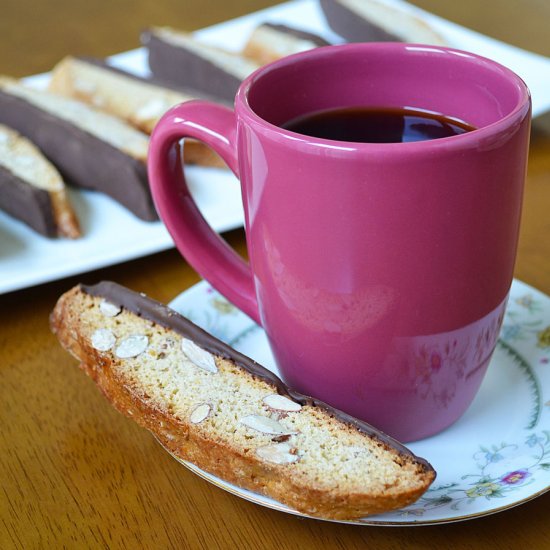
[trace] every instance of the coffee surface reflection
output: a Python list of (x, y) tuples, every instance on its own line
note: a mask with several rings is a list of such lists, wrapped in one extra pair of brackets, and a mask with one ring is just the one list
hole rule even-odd
[(453, 136), (474, 130), (474, 127), (465, 122), (439, 114), (408, 108), (380, 107), (347, 107), (309, 113), (293, 119), (283, 124), (282, 128), (301, 134), (318, 138), (350, 142), (375, 143), (392, 143), (425, 141)]

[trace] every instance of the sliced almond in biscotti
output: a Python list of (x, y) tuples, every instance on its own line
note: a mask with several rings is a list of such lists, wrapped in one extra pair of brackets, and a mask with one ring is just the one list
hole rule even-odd
[[(125, 120), (131, 125), (149, 135), (161, 117), (169, 108), (180, 103), (194, 99), (209, 99), (206, 95), (191, 91), (176, 90), (149, 79), (140, 77), (111, 66), (101, 60), (68, 56), (54, 67), (48, 89), (54, 93), (82, 101)], [(185, 140), (185, 159), (187, 163), (208, 166), (226, 166), (213, 151), (200, 142), (193, 140)]]
[[(149, 430), (175, 455), (234, 484), (264, 494), (306, 514), (319, 517), (343, 519), (360, 517), (406, 506), (423, 494), (436, 476), (433, 468), (396, 441), (365, 423), (288, 388), (275, 375), (205, 332), (166, 306), (113, 283), (104, 282), (97, 285), (75, 287), (60, 298), (51, 316), (51, 326), (63, 346), (73, 354), (116, 408)], [(117, 350), (132, 338), (131, 353), (120, 355)], [(117, 315), (105, 314), (120, 309)], [(114, 307), (101, 306), (107, 302)]]
[(406, 9), (396, 5), (389, 5), (378, 0), (320, 0), (320, 5), (328, 24), (332, 30), (350, 42), (398, 41), (437, 45), (446, 45), (445, 39), (427, 23)]
[(199, 41), (189, 34), (167, 27), (153, 27), (143, 34), (142, 41), (148, 52), (148, 60), (151, 71), (157, 77), (176, 86), (197, 90), (232, 104), (237, 90), (242, 80), (259, 67), (257, 63), (240, 55)]
[(285, 25), (265, 22), (254, 29), (243, 49), (243, 55), (263, 65), (281, 58), (285, 56), (309, 50), (317, 47), (329, 45), (327, 41), (318, 35)]
[(149, 189), (146, 166), (148, 136), (132, 127), (124, 121), (81, 102), (44, 91), (30, 88), (13, 79), (2, 77), (0, 81), (0, 122), (12, 127), (36, 144), (69, 183), (103, 192), (112, 197), (145, 221), (158, 219)]
[(28, 225), (36, 231), (48, 237), (59, 236), (73, 238), (80, 237), (79, 224), (68, 197), (63, 179), (55, 168), (31, 142), (12, 129), (0, 124), (0, 208)]

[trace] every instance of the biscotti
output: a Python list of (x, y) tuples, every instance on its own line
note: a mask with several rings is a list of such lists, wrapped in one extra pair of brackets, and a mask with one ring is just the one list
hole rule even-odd
[(243, 55), (263, 65), (289, 55), (309, 50), (318, 47), (329, 45), (329, 42), (318, 35), (285, 25), (266, 22), (254, 28), (243, 50)]
[(437, 45), (446, 45), (444, 38), (424, 21), (399, 6), (392, 6), (378, 0), (319, 0), (321, 8), (324, 13), (327, 23), (332, 30), (350, 42), (396, 41)]
[(55, 168), (33, 144), (13, 130), (0, 124), (0, 208), (45, 236), (50, 237), (63, 236), (61, 237), (75, 238), (80, 236), (79, 224), (68, 197), (63, 179)]
[(175, 455), (227, 481), (273, 498), (307, 515), (340, 519), (356, 518), (406, 506), (416, 500), (436, 478), (433, 468), (394, 440), (365, 423), (288, 388), (274, 375), (250, 359), (232, 349), (162, 304), (110, 282), (104, 282), (94, 286), (77, 286), (60, 298), (51, 316), (51, 326), (62, 345), (78, 359), (83, 368), (117, 409), (149, 430)]
[(158, 220), (149, 189), (146, 166), (148, 136), (119, 119), (80, 102), (47, 92), (26, 87), (17, 81), (5, 77), (0, 79), (0, 122), (12, 127), (36, 144), (61, 173), (65, 180), (74, 185), (100, 191), (112, 197), (143, 220)]
[[(176, 90), (151, 80), (137, 76), (114, 67), (101, 60), (89, 58), (78, 58), (67, 56), (54, 67), (48, 89), (54, 93), (82, 101), (110, 114), (119, 117), (143, 132), (150, 134), (161, 117), (168, 109), (177, 104), (195, 99), (210, 99), (206, 95), (191, 91)], [(214, 152), (199, 141), (188, 139), (185, 143), (185, 161), (190, 164), (199, 164), (205, 166), (226, 166)]]
[(238, 88), (243, 80), (260, 66), (256, 63), (242, 56), (198, 41), (189, 34), (178, 31), (168, 27), (155, 27), (142, 34), (142, 42), (148, 51), (148, 62), (152, 73), (158, 78), (173, 85), (200, 91), (221, 100), (232, 104)]

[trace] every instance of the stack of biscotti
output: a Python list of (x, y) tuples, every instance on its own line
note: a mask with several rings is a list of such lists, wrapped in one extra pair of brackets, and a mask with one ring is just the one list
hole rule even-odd
[(365, 423), (288, 388), (273, 374), (200, 329), (168, 307), (113, 283), (104, 282), (94, 286), (77, 286), (60, 298), (51, 316), (51, 326), (62, 345), (78, 359), (81, 366), (118, 410), (149, 430), (176, 456), (234, 484), (271, 497), (305, 514), (324, 518), (351, 519), (399, 508), (412, 503), (423, 494), (435, 478), (435, 471), (426, 461), (415, 456), (402, 445)]
[(233, 52), (216, 47), (198, 40), (190, 34), (170, 27), (152, 27), (142, 34), (142, 43), (147, 48), (149, 68), (155, 76), (175, 86), (192, 88), (211, 95), (219, 100), (232, 102), (239, 86), (245, 78), (262, 65), (289, 55), (329, 44), (326, 40), (316, 34), (283, 24), (264, 22), (253, 29), (241, 52)]
[[(7, 170), (4, 162), (0, 160), (3, 195), (0, 199), (0, 207), (42, 234), (75, 237), (79, 232), (76, 216), (70, 208), (64, 188), (57, 192), (45, 192), (63, 184), (63, 179), (76, 186), (103, 192), (119, 202), (141, 219), (149, 221), (158, 219), (149, 189), (146, 167), (148, 136), (162, 115), (173, 105), (194, 99), (208, 99), (230, 105), (241, 81), (261, 64), (293, 52), (325, 44), (320, 37), (281, 25), (265, 24), (259, 26), (251, 36), (243, 52), (237, 53), (207, 45), (186, 33), (166, 28), (153, 28), (146, 34), (152, 70), (158, 74), (149, 79), (115, 68), (105, 61), (88, 58), (65, 57), (53, 70), (47, 91), (30, 88), (12, 78), (0, 76), (0, 122), (14, 129), (35, 146), (33, 155), (44, 154), (51, 163), (46, 176), (42, 169), (34, 171), (24, 186), (20, 177), (14, 186), (13, 170)], [(226, 167), (219, 156), (205, 145), (195, 140), (187, 139), (184, 145), (185, 163), (207, 166)], [(54, 185), (50, 174), (57, 169), (60, 173)], [(16, 164), (21, 167), (25, 157)]]
[(0, 124), (0, 208), (12, 216), (22, 221), (36, 231), (48, 237), (58, 236), (76, 238), (80, 236), (79, 224), (68, 197), (63, 179), (55, 168), (32, 143), (10, 128)]
[[(156, 77), (177, 87), (189, 87), (228, 102), (232, 101), (241, 81), (260, 66), (288, 55), (329, 44), (329, 42), (317, 34), (283, 24), (264, 22), (253, 29), (241, 52), (233, 52), (202, 42), (188, 33), (169, 27), (152, 27), (142, 34), (142, 43), (147, 48), (149, 69)], [(376, 0), (319, 0), (320, 7), (330, 28), (346, 41), (355, 42), (384, 41), (388, 40), (432, 44), (445, 44), (444, 38), (429, 25), (408, 10)]]
[(68, 182), (80, 187), (98, 190), (112, 197), (142, 219), (150, 221), (158, 219), (149, 188), (146, 165), (148, 136), (132, 127), (122, 120), (81, 102), (40, 90), (30, 88), (13, 79), (2, 77), (0, 81), (0, 122), (15, 129), (34, 143), (56, 167)]

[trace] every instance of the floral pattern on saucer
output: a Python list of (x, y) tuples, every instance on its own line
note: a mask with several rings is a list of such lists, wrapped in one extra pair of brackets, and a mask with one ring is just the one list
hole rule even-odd
[[(486, 447), (480, 444), (479, 451), (474, 454), (472, 458), (479, 470), (475, 473), (461, 475), (460, 481), (441, 486), (437, 485), (431, 487), (427, 494), (414, 505), (400, 512), (403, 516), (412, 515), (421, 516), (427, 511), (442, 507), (448, 507), (452, 510), (457, 511), (479, 499), (489, 500), (506, 498), (518, 488), (523, 488), (535, 482), (535, 477), (540, 469), (546, 472), (550, 470), (550, 431), (546, 430), (538, 433), (531, 433), (521, 445), (503, 443)], [(499, 465), (515, 454), (527, 459), (531, 458), (532, 462), (525, 462), (523, 467), (511, 470), (507, 466), (499, 469)]]
[[(367, 525), (417, 525), (458, 521), (487, 515), (518, 505), (550, 490), (550, 297), (518, 281), (514, 281), (510, 295), (497, 346), (485, 379), (475, 400), (462, 418), (441, 434), (408, 445), (414, 453), (430, 461), (438, 473), (435, 483), (415, 504), (398, 511), (348, 522)], [(263, 330), (209, 286), (205, 281), (178, 296), (171, 305), (208, 331), (277, 373)], [(211, 482), (235, 494), (262, 505), (300, 515), (277, 502), (231, 485), (187, 465)]]

